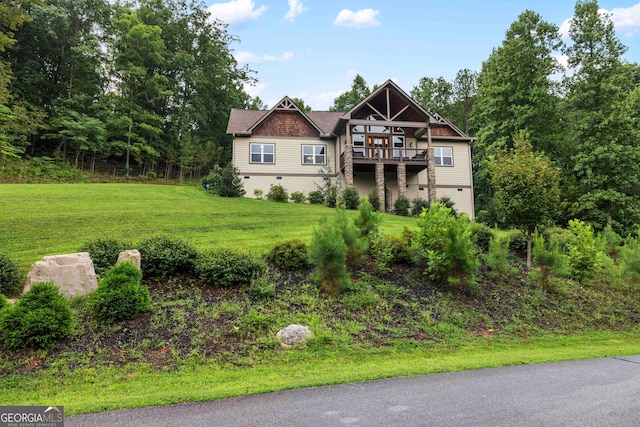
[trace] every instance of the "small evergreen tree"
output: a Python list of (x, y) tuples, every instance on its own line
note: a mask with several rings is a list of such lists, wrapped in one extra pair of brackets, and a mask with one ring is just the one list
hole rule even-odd
[(229, 163), (222, 168), (218, 168), (202, 179), (203, 185), (208, 193), (224, 197), (241, 197), (245, 195), (245, 192), (242, 181), (239, 175), (239, 171), (233, 164)]
[(341, 228), (336, 221), (329, 221), (325, 218), (323, 218), (319, 227), (314, 228), (311, 242), (309, 248), (309, 260), (314, 266), (311, 278), (318, 287), (323, 295), (333, 295), (343, 290), (348, 286), (350, 282), (346, 267), (347, 253), (347, 246), (344, 241)]

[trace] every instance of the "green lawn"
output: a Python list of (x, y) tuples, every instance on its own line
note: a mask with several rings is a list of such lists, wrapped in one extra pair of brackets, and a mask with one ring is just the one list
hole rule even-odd
[[(274, 202), (241, 198), (226, 199), (209, 196), (199, 187), (137, 184), (0, 184), (0, 249), (17, 260), (23, 272), (28, 270), (29, 265), (47, 255), (76, 252), (82, 244), (92, 238), (105, 237), (138, 241), (155, 234), (173, 234), (193, 243), (201, 250), (223, 245), (241, 247), (253, 252), (263, 253), (276, 241), (298, 238), (308, 242), (313, 229), (324, 215), (332, 215), (334, 211), (324, 206)], [(400, 233), (404, 227), (415, 227), (415, 219), (384, 214), (381, 226), (388, 233)]]
[[(101, 327), (90, 321), (79, 325), (77, 333), (95, 337), (122, 336), (119, 344), (82, 351), (26, 350), (20, 353), (0, 353), (2, 405), (64, 405), (67, 414), (205, 400), (300, 387), (409, 375), (582, 358), (640, 353), (636, 287), (612, 288), (604, 284), (588, 287), (573, 283), (566, 294), (552, 294), (518, 280), (511, 283), (482, 282), (474, 297), (439, 290), (437, 298), (408, 292), (430, 286), (399, 269), (412, 283), (405, 286), (405, 294), (391, 292), (397, 284), (364, 274), (358, 275), (359, 290), (331, 299), (318, 296), (316, 287), (303, 278), (267, 301), (258, 301), (242, 288), (235, 301), (226, 296), (219, 302), (196, 301), (186, 286), (160, 292), (152, 313), (140, 322), (172, 333), (171, 337), (200, 336), (206, 322), (195, 321), (185, 330), (190, 310), (213, 323), (223, 311), (217, 338), (233, 339), (235, 354), (204, 358), (197, 348), (183, 356), (176, 351), (172, 339), (151, 343), (130, 332), (132, 323)], [(222, 199), (209, 196), (199, 187), (134, 184), (0, 184), (0, 250), (14, 257), (25, 274), (30, 264), (47, 255), (73, 252), (91, 238), (106, 237), (138, 241), (156, 234), (175, 234), (203, 249), (225, 244), (263, 254), (275, 241), (296, 238), (307, 241), (323, 216), (335, 214), (327, 207), (244, 199)], [(309, 320), (318, 336), (307, 347), (290, 352), (272, 344), (277, 327)], [(415, 227), (416, 219), (383, 214), (381, 229), (390, 234), (400, 234), (404, 227)], [(173, 348), (170, 362), (159, 367), (145, 362), (144, 353)], [(116, 352), (127, 357), (125, 364), (114, 365), (110, 358)], [(430, 339), (414, 339), (417, 331)], [(369, 341), (368, 335), (378, 337), (377, 345)], [(28, 373), (21, 373), (20, 367), (29, 367)], [(245, 319), (252, 313), (254, 324)], [(75, 303), (82, 309), (82, 298)]]

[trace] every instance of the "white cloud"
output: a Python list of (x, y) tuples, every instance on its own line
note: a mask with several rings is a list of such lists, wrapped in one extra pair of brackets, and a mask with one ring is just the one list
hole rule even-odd
[(297, 0), (288, 0), (289, 8), (288, 12), (285, 14), (284, 19), (291, 22), (295, 21), (295, 18), (309, 9), (303, 5), (301, 1)]
[(359, 29), (363, 28), (380, 26), (380, 22), (375, 18), (379, 14), (379, 10), (367, 9), (362, 9), (355, 12), (348, 9), (344, 9), (339, 12), (333, 23), (337, 26), (342, 26)]
[(627, 8), (615, 8), (610, 11), (615, 28), (619, 31), (630, 37), (635, 35), (640, 32), (640, 3)]
[(255, 9), (255, 2), (251, 0), (231, 0), (230, 2), (224, 3), (217, 3), (212, 5), (207, 9), (213, 19), (219, 19), (231, 25), (257, 19), (267, 10), (267, 7), (263, 5)]
[(249, 52), (240, 51), (235, 54), (236, 61), (240, 64), (254, 64), (272, 62), (286, 62), (292, 60), (294, 56), (293, 52), (285, 52), (280, 56), (271, 55), (267, 55), (259, 56)]
[(245, 84), (243, 88), (244, 88), (244, 90), (249, 96), (254, 97), (258, 96), (264, 92), (268, 85), (259, 83), (254, 85)]
[[(630, 37), (640, 33), (640, 3), (627, 8), (615, 8), (610, 11), (603, 9), (599, 9), (600, 14), (609, 14), (616, 30), (621, 32), (627, 36)], [(562, 23), (559, 28), (560, 35), (564, 39), (568, 39), (571, 22), (571, 17)]]

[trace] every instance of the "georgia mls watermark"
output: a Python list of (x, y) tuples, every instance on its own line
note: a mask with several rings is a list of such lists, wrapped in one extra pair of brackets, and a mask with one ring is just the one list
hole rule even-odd
[(63, 406), (0, 406), (0, 427), (64, 427), (64, 410)]

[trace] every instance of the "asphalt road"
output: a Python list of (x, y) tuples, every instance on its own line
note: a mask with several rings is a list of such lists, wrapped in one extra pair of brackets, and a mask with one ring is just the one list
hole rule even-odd
[(115, 411), (66, 417), (64, 426), (110, 426), (194, 426), (368, 426), (582, 426), (640, 426), (640, 355), (533, 365), (525, 365), (451, 373), (436, 374), (286, 391), (200, 403)]

